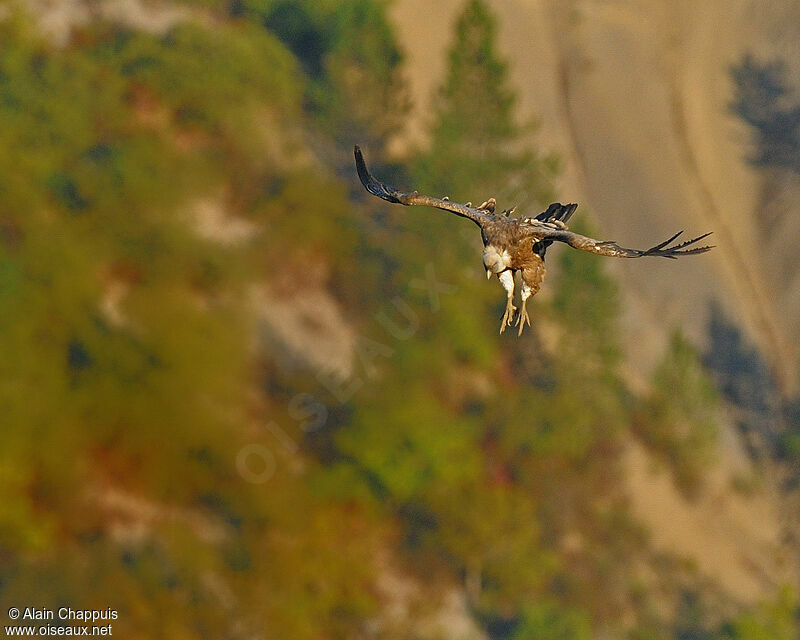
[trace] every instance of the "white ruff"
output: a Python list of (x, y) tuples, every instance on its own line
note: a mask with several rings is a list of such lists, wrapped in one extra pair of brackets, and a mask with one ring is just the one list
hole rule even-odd
[(488, 245), (485, 249), (485, 254), (495, 253), (499, 257), (503, 264), (507, 269), (511, 267), (511, 257), (507, 249), (503, 249), (501, 252), (498, 248), (493, 245)]

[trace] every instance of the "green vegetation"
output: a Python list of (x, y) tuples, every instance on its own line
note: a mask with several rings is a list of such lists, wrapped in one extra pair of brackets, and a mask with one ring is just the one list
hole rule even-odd
[(383, 4), (372, 0), (341, 0), (321, 2), (298, 2), (294, 0), (244, 0), (239, 11), (260, 22), (280, 39), (297, 57), (308, 76), (305, 94), (309, 111), (315, 122), (347, 152), (348, 166), (353, 140), (358, 140), (374, 153), (382, 154), (388, 137), (400, 128), (410, 105), (400, 71), (402, 57), (393, 32), (388, 22)]
[(698, 491), (705, 470), (711, 465), (718, 436), (717, 414), (719, 402), (717, 393), (693, 348), (677, 330), (673, 335), (664, 359), (655, 373), (650, 397), (645, 400), (639, 422), (643, 427), (641, 434), (647, 446), (671, 466), (677, 485), (690, 496)]
[(530, 132), (531, 126), (521, 127), (516, 120), (516, 96), (508, 83), (506, 62), (499, 58), (496, 48), (496, 20), (482, 0), (469, 0), (455, 26), (455, 38), (449, 50), (447, 76), (437, 95), (437, 111), (431, 124), (431, 138), (428, 150), (419, 157), (414, 177), (418, 189), (432, 193), (448, 193), (459, 201), (473, 200), (477, 204), (490, 195), (509, 206), (549, 203), (552, 196), (552, 179), (558, 166), (553, 156), (540, 157), (526, 142), (522, 135)]
[(763, 603), (752, 612), (744, 614), (732, 623), (723, 636), (727, 640), (789, 640), (797, 637), (800, 632), (800, 609), (796, 593), (785, 587), (773, 601)]
[[(534, 329), (549, 328), (512, 341), (494, 335), (503, 302), (501, 288), (483, 280), (469, 223), (430, 210), (391, 210), (364, 195), (351, 201), (352, 170), (342, 179), (343, 150), (360, 141), (379, 164), (407, 111), (400, 54), (382, 2), (375, 0), (239, 0), (227, 3), (184, 1), (197, 15), (158, 35), (96, 20), (78, 30), (63, 49), (46, 42), (22, 9), (0, 21), (0, 338), (2, 345), (0, 460), (0, 591), (4, 602), (119, 610), (114, 634), (124, 637), (212, 638), (271, 637), (291, 639), (388, 637), (386, 578), (412, 580), (434, 609), (451, 588), (464, 593), (473, 622), (492, 638), (647, 637), (648, 630), (673, 628), (651, 611), (669, 584), (642, 587), (641, 570), (651, 558), (645, 534), (629, 514), (621, 489), (623, 441), (634, 433), (673, 464), (680, 482), (699, 482), (714, 438), (713, 393), (690, 346), (677, 335), (646, 399), (636, 397), (621, 378), (617, 290), (595, 256), (553, 247), (547, 259), (560, 285), (531, 309)], [(439, 113), (432, 120), (431, 147), (406, 160), (419, 187), (466, 200), (498, 195), (502, 206), (550, 199), (557, 162), (530, 148), (529, 127), (519, 127), (505, 65), (496, 52), (494, 20), (482, 1), (468, 2), (456, 27)], [(257, 347), (253, 292), (267, 286), (296, 304), (292, 296), (330, 294), (344, 311), (356, 344), (352, 392), (337, 394), (273, 335)], [(789, 596), (724, 624), (701, 627), (716, 638), (787, 637), (796, 624), (797, 602)], [(419, 637), (411, 616), (395, 637)], [(203, 216), (220, 217), (215, 238)], [(225, 235), (243, 225), (253, 233)]]

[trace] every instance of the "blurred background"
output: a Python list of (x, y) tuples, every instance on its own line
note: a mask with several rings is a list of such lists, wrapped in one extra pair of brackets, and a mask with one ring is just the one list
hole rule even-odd
[[(617, 0), (5, 0), (0, 11), (0, 619), (9, 606), (117, 610), (113, 635), (127, 638), (788, 640), (799, 637), (800, 321), (800, 10), (795, 2)], [(682, 228), (692, 235), (714, 231), (714, 252), (678, 261), (613, 261), (555, 246), (548, 253), (549, 278), (529, 306), (533, 327), (522, 337), (496, 334), (505, 301), (501, 287), (483, 277), (478, 234), (469, 223), (435, 210), (391, 206), (362, 191), (352, 165), (352, 144), (360, 144), (374, 173), (392, 184), (474, 203), (489, 198), (532, 215), (554, 200), (581, 203), (573, 228), (634, 247), (648, 247)]]

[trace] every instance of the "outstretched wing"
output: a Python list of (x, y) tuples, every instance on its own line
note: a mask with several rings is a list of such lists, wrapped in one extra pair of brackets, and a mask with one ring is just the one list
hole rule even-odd
[(620, 246), (612, 241), (601, 241), (565, 230), (544, 230), (543, 234), (546, 238), (556, 241), (564, 242), (574, 248), (605, 256), (628, 258), (635, 258), (649, 256), (656, 256), (674, 259), (680, 256), (699, 254), (709, 251), (714, 245), (710, 245), (688, 248), (712, 234), (708, 233), (675, 245), (670, 246), (683, 232), (679, 232), (665, 241), (645, 250), (631, 249)]
[(356, 168), (360, 179), (366, 190), (370, 193), (389, 202), (402, 204), (407, 206), (416, 205), (429, 206), (444, 210), (469, 219), (481, 226), (483, 221), (490, 216), (486, 211), (450, 201), (421, 194), (415, 191), (404, 193), (379, 181), (369, 173), (363, 158), (360, 148), (356, 144), (354, 151)]

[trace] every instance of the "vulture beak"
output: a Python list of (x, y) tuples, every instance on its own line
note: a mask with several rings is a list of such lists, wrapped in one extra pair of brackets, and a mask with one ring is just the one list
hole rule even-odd
[(489, 280), (490, 279), (492, 275), (492, 271), (489, 269), (486, 270), (487, 280)]

